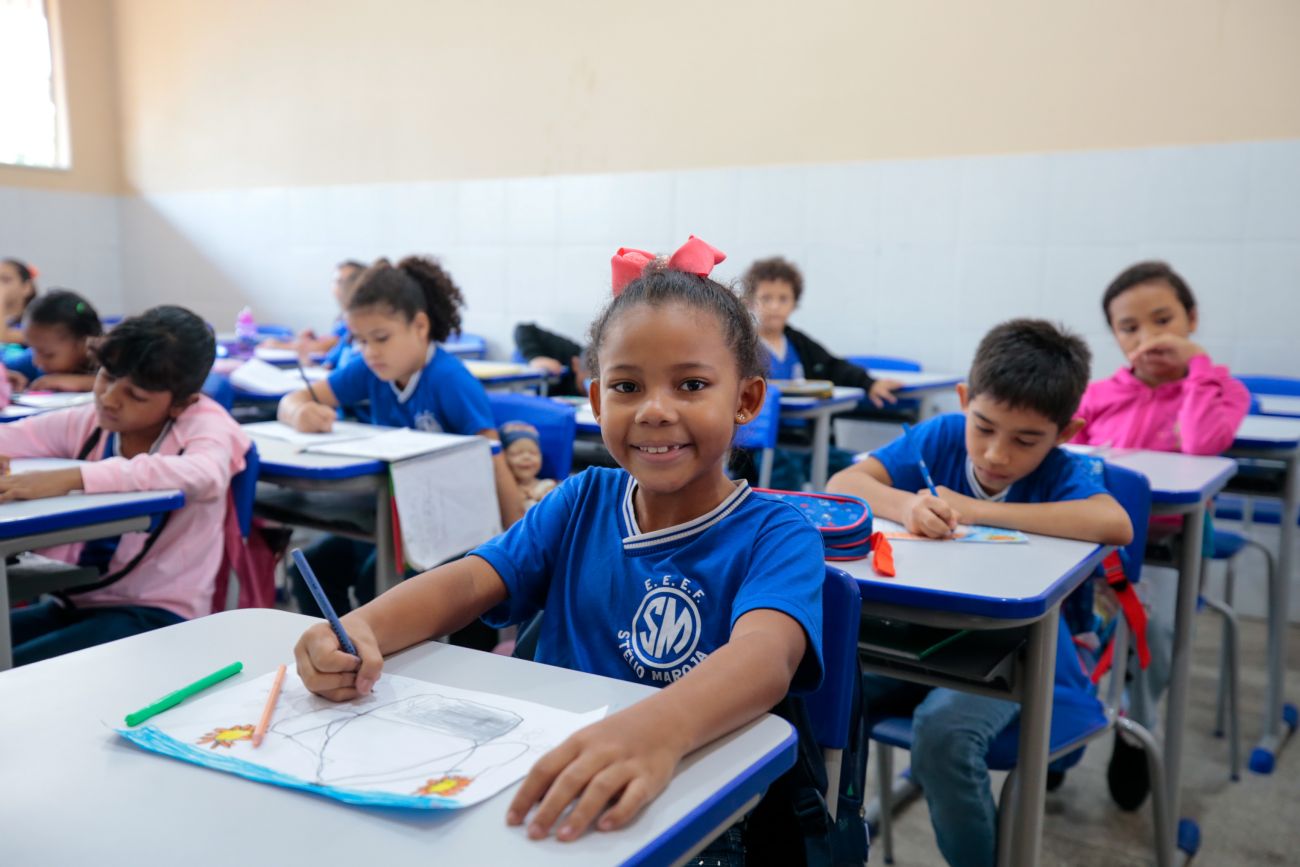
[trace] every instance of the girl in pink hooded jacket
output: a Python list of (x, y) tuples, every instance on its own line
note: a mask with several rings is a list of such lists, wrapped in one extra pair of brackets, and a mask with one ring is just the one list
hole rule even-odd
[(1185, 281), (1164, 262), (1140, 262), (1121, 273), (1106, 290), (1102, 302), (1107, 321), (1131, 366), (1120, 368), (1111, 378), (1090, 384), (1077, 413), (1085, 422), (1074, 443), (1175, 452), (1197, 455), (1217, 455), (1229, 447), (1250, 405), (1249, 391), (1221, 365), (1215, 365), (1203, 347), (1189, 339), (1198, 324), (1195, 298)]
[[(10, 613), (15, 666), (209, 614), (224, 549), (223, 534), (231, 478), (243, 469), (250, 440), (225, 410), (199, 392), (213, 362), (216, 343), (204, 320), (182, 307), (162, 306), (125, 320), (112, 330), (95, 352), (101, 366), (94, 381), (94, 402), (0, 426), (0, 502), (59, 496), (75, 491), (91, 493), (178, 489), (185, 495), (185, 506), (170, 514), (155, 537), (145, 532), (47, 550), (46, 555), (99, 569), (104, 581)], [(80, 458), (86, 463), (65, 469), (8, 474), (9, 458)]]
[[(1131, 367), (1121, 367), (1111, 378), (1090, 384), (1076, 414), (1086, 422), (1073, 441), (1083, 444), (1175, 452), (1196, 455), (1218, 455), (1230, 446), (1251, 402), (1246, 386), (1230, 376), (1227, 367), (1214, 364), (1205, 349), (1190, 339), (1198, 321), (1195, 297), (1183, 278), (1164, 262), (1151, 261), (1135, 264), (1113, 280), (1101, 299), (1107, 320)], [(1168, 681), (1172, 642), (1172, 622), (1167, 612), (1154, 605), (1146, 629), (1152, 653), (1143, 688), (1133, 690), (1130, 717), (1149, 729), (1155, 729), (1155, 706)], [(1133, 811), (1143, 803), (1150, 788), (1143, 751), (1117, 734), (1107, 776), (1111, 794), (1121, 807)], [(1148, 586), (1159, 576), (1149, 572)]]

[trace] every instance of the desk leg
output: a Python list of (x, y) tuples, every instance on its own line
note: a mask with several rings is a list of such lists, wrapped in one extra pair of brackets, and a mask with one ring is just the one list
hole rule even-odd
[[(1283, 712), (1286, 650), (1290, 590), (1300, 494), (1297, 472), (1300, 453), (1293, 453), (1286, 459), (1286, 468), (1280, 529), (1280, 544), (1273, 583), (1270, 592), (1268, 616), (1268, 677), (1262, 735), (1256, 751), (1263, 751), (1264, 764), (1257, 767), (1257, 756), (1251, 755), (1251, 768), (1269, 772), (1273, 769), (1277, 753), (1283, 745), (1287, 734), (1283, 732)], [(1294, 722), (1287, 723), (1294, 729)]]
[(7, 567), (4, 561), (4, 554), (0, 552), (0, 671), (9, 670), (13, 665), (11, 636), (9, 591), (7, 581)]
[(1021, 683), (1021, 707), (1018, 761), (1019, 782), (1015, 793), (1014, 816), (1010, 863), (1016, 865), (1038, 865), (1044, 812), (1046, 778), (1049, 750), (1049, 738), (1059, 619), (1059, 606), (1049, 610), (1046, 615), (1031, 625)]
[(1179, 805), (1181, 758), (1190, 673), (1190, 663), (1197, 598), (1199, 593), (1206, 503), (1201, 502), (1195, 509), (1185, 515), (1182, 533), (1170, 682), (1166, 710), (1164, 752), (1169, 826), (1166, 831), (1175, 847), (1180, 814)]
[(376, 495), (376, 519), (375, 523), (376, 545), (376, 595), (381, 594), (396, 585), (398, 578), (398, 570), (395, 562), (396, 556), (393, 539), (392, 504), (389, 482), (387, 476), (379, 486)]
[(827, 482), (828, 474), (829, 443), (831, 422), (830, 412), (819, 412), (814, 419), (813, 440), (811, 462), (810, 484), (813, 491), (824, 491)]

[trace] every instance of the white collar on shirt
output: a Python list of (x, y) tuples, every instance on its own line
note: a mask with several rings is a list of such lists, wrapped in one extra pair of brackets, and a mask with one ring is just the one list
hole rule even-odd
[(977, 479), (972, 461), (968, 456), (966, 463), (966, 472), (967, 480), (975, 498), (987, 501), (1002, 502), (1006, 500), (1010, 490), (1010, 485), (996, 494), (988, 494)]
[[(170, 431), (175, 421), (170, 418), (165, 424), (160, 433), (148, 450), (147, 454), (151, 455), (155, 454)], [(113, 450), (113, 457), (122, 457), (121, 444), (121, 434), (114, 436), (112, 440)]]
[(716, 507), (705, 514), (684, 523), (648, 533), (642, 533), (637, 525), (633, 498), (637, 485), (635, 478), (630, 476), (623, 501), (624, 519), (631, 534), (623, 540), (624, 550), (632, 550), (677, 541), (703, 532), (727, 517), (749, 496), (750, 489), (746, 480), (739, 481), (732, 492)]
[(437, 348), (436, 344), (430, 342), (426, 356), (425, 365), (414, 373), (409, 380), (404, 389), (398, 389), (394, 382), (389, 383), (390, 387), (393, 391), (399, 403), (406, 403), (414, 393), (424, 369), (425, 369), (432, 360)]

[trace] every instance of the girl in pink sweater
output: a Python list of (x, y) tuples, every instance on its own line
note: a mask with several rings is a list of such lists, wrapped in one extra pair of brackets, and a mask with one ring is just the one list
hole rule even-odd
[(1213, 363), (1203, 347), (1189, 339), (1197, 326), (1196, 300), (1186, 282), (1166, 262), (1140, 262), (1121, 273), (1105, 291), (1102, 302), (1107, 321), (1131, 366), (1120, 368), (1111, 378), (1090, 384), (1077, 413), (1086, 423), (1073, 441), (1077, 443), (1216, 456), (1230, 446), (1250, 404), (1249, 391), (1222, 366)]
[[(1190, 340), (1198, 321), (1195, 297), (1183, 278), (1164, 262), (1151, 261), (1135, 264), (1115, 278), (1102, 296), (1103, 311), (1119, 345), (1131, 366), (1120, 368), (1111, 378), (1090, 384), (1076, 414), (1086, 422), (1073, 442), (1122, 448), (1135, 448), (1213, 456), (1229, 448), (1250, 405), (1250, 395), (1242, 383), (1231, 377), (1226, 367), (1214, 364), (1202, 346)], [(1160, 605), (1150, 606), (1147, 634), (1152, 654), (1145, 678), (1132, 692), (1129, 716), (1152, 731), (1156, 726), (1155, 706), (1168, 681), (1173, 634), (1171, 615)], [(1107, 776), (1111, 794), (1119, 806), (1130, 811), (1139, 808), (1149, 792), (1149, 780), (1142, 750), (1117, 734)], [(1151, 585), (1163, 577), (1149, 571), (1144, 594), (1150, 600)], [(1175, 528), (1159, 524), (1166, 533)]]
[[(163, 305), (121, 322), (95, 351), (100, 367), (94, 383), (94, 403), (35, 416), (0, 427), (0, 501), (60, 496), (75, 491), (94, 493), (178, 489), (185, 495), (185, 506), (169, 515), (146, 552), (150, 532), (127, 533), (118, 538), (65, 546), (43, 552), (48, 556), (99, 569), (104, 580), (81, 592), (73, 590), (10, 614), (15, 666), (28, 663), (208, 614), (223, 553), (223, 532), (231, 477), (243, 469), (250, 440), (223, 408), (199, 392), (215, 358), (215, 341), (205, 321), (184, 308)], [(77, 458), (87, 461), (82, 466), (12, 475), (7, 472), (10, 458)]]

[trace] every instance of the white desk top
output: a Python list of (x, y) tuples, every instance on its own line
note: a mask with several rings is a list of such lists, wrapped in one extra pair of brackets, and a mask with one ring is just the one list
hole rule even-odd
[[(217, 614), (0, 674), (0, 729), (24, 732), (21, 748), (0, 747), (0, 825), (7, 831), (0, 842), (0, 858), (7, 864), (130, 864), (136, 867), (187, 865), (437, 863), (548, 865), (613, 864), (648, 853), (647, 863), (659, 863), (651, 844), (725, 786), (758, 764), (771, 769), (793, 747), (794, 731), (781, 719), (768, 716), (687, 758), (667, 790), (626, 829), (612, 833), (589, 833), (575, 843), (529, 842), (523, 828), (507, 828), (503, 817), (514, 787), (477, 806), (455, 812), (415, 815), (396, 810), (365, 809), (246, 780), (141, 751), (112, 732), (125, 713), (238, 658), (246, 669), (216, 690), (292, 662), (292, 644), (312, 619), (275, 610), (251, 609)], [(573, 710), (626, 706), (650, 693), (652, 688), (429, 642), (388, 659), (386, 671), (469, 689), (492, 688), (524, 699)]]
[(252, 434), (258, 449), (262, 471), (269, 475), (282, 475), (309, 478), (346, 478), (387, 472), (387, 466), (384, 462), (359, 457), (322, 454), (299, 451), (297, 447), (283, 440)]
[(1232, 448), (1257, 448), (1285, 450), (1300, 447), (1300, 419), (1248, 415), (1243, 420)]
[[(876, 575), (869, 559), (827, 563), (857, 578), (867, 610), (873, 602), (1004, 620), (1026, 620), (1038, 617), (1077, 586), (1074, 576), (1098, 563), (1108, 548), (1092, 543), (1029, 534), (1029, 544), (987, 544), (946, 541), (891, 541), (897, 575), (893, 579)], [(903, 528), (891, 521), (877, 517), (873, 522), (873, 531), (897, 531)]]
[(1300, 418), (1300, 396), (1266, 395), (1256, 395), (1261, 413), (1267, 416), (1278, 416), (1294, 418)]
[(906, 371), (870, 369), (869, 374), (876, 379), (891, 379), (904, 383), (898, 394), (911, 395), (932, 391), (948, 390), (957, 384), (965, 381), (965, 374), (919, 371)]
[[(176, 490), (93, 494), (72, 493), (64, 496), (30, 500), (21, 500), (0, 504), (0, 539), (10, 539), (63, 529), (170, 511), (184, 506), (184, 495)], [(16, 459), (11, 464), (12, 472), (17, 473), (43, 470), (76, 465), (77, 461), (34, 460)]]
[(1070, 450), (1093, 454), (1112, 464), (1138, 472), (1146, 476), (1151, 486), (1153, 502), (1168, 504), (1178, 503), (1195, 504), (1219, 492), (1237, 472), (1237, 463), (1231, 459), (1217, 456), (1198, 456), (1156, 451), (1120, 449), (1099, 450), (1089, 447), (1067, 446)]
[(832, 397), (822, 398), (807, 396), (787, 396), (783, 394), (781, 398), (781, 408), (783, 412), (794, 410), (801, 412), (812, 409), (834, 408), (846, 404), (857, 403), (865, 397), (865, 392), (862, 388), (834, 386)]
[(509, 382), (540, 382), (548, 379), (548, 374), (538, 369), (520, 363), (465, 359), (461, 359), (466, 367), (477, 379), (486, 384)]

